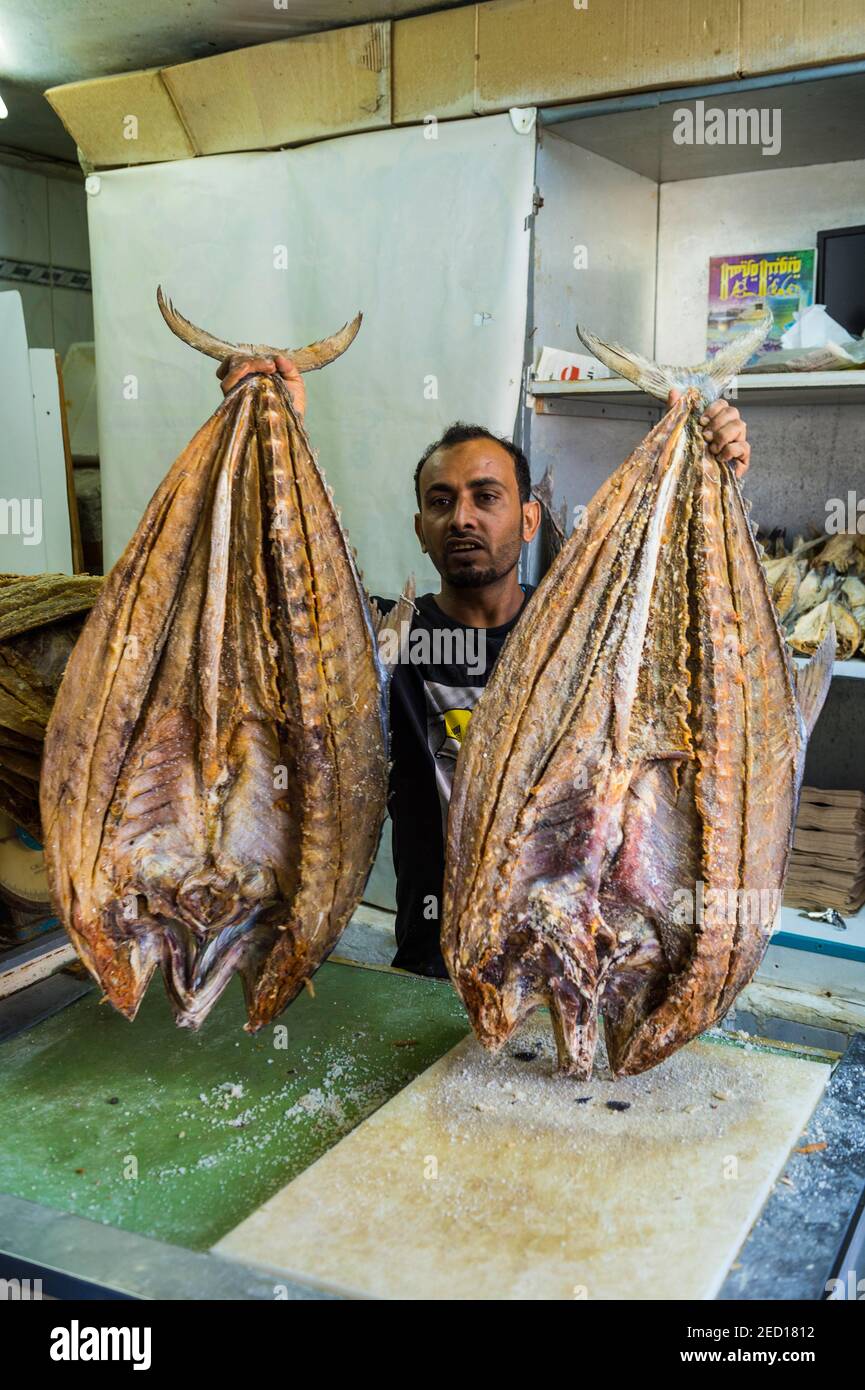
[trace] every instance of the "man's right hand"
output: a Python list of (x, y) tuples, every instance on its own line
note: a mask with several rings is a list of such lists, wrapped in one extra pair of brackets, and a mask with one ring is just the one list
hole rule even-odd
[(220, 364), (216, 374), (220, 381), (223, 394), (226, 395), (244, 376), (254, 373), (279, 374), (286, 385), (296, 414), (302, 420), (305, 413), (306, 399), (305, 386), (302, 375), (290, 358), (279, 354), (272, 358), (254, 358), (235, 353)]

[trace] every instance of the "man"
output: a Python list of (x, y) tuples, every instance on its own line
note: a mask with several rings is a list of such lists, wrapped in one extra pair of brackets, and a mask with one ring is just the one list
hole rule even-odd
[[(457, 753), (473, 708), (488, 681), (497, 658), (533, 590), (518, 583), (518, 565), (522, 544), (534, 538), (540, 522), (540, 504), (531, 498), (529, 467), (522, 450), (479, 426), (456, 423), (425, 451), (414, 472), (417, 507), (415, 529), (422, 551), (428, 554), (442, 581), (439, 593), (418, 597), (411, 632), (410, 660), (396, 666), (391, 689), (391, 770), (389, 799), (397, 882), (396, 955), (392, 964), (421, 975), (446, 976), (439, 941), (447, 813)], [(701, 421), (710, 452), (733, 467), (740, 478), (748, 469), (750, 451), (743, 420), (727, 400), (711, 404)], [(232, 358), (218, 369), (226, 393), (248, 372), (280, 372), (287, 385), (296, 411), (302, 416), (306, 405), (303, 379), (288, 358), (276, 356), (275, 360)], [(376, 600), (384, 610), (393, 602)]]

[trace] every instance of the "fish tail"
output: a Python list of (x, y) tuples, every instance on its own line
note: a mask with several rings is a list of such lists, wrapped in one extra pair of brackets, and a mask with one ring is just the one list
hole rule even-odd
[(625, 378), (649, 393), (663, 400), (667, 399), (671, 390), (677, 386), (676, 369), (664, 366), (616, 343), (607, 343), (599, 338), (585, 326), (577, 324), (578, 336), (591, 354), (618, 375)]
[(577, 324), (578, 336), (591, 354), (617, 374), (631, 381), (641, 389), (666, 402), (672, 389), (683, 391), (696, 387), (700, 392), (701, 404), (707, 404), (721, 395), (731, 381), (763, 342), (772, 326), (773, 318), (768, 309), (747, 332), (735, 336), (730, 343), (712, 358), (693, 367), (660, 364), (618, 344), (604, 342), (583, 325)]

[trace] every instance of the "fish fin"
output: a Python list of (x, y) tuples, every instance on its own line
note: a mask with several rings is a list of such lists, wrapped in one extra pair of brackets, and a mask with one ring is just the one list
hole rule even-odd
[(281, 354), (289, 357), (301, 373), (317, 370), (327, 365), (345, 352), (356, 336), (362, 323), (362, 313), (358, 312), (356, 316), (333, 335), (302, 348), (294, 349), (280, 349)]
[(539, 482), (533, 485), (531, 490), (536, 499), (551, 510), (553, 504), (554, 476), (552, 466), (548, 464)]
[[(407, 578), (399, 599), (387, 613), (383, 614), (374, 600), (370, 599), (374, 628), (379, 649), (379, 657), (386, 676), (391, 677), (398, 660), (402, 658), (404, 644), (408, 636), (415, 607), (416, 584), (414, 575), (410, 574)], [(383, 643), (383, 638), (386, 633), (392, 633), (397, 640), (396, 645), (398, 655), (397, 659), (387, 660), (382, 654), (386, 646), (391, 647), (390, 643)]]
[(796, 693), (799, 707), (808, 736), (810, 736), (824, 703), (831, 681), (836, 648), (836, 637), (834, 624), (830, 623), (825, 636), (813, 656), (804, 667), (798, 668), (796, 680)]
[(705, 363), (705, 369), (718, 387), (719, 395), (765, 340), (773, 325), (773, 317), (770, 311), (766, 310), (759, 320), (745, 333), (735, 336), (728, 345)]
[(550, 548), (553, 558), (560, 553), (567, 539), (566, 528), (567, 509), (566, 504), (558, 515), (553, 509), (554, 477), (552, 467), (548, 465), (540, 481), (531, 488), (532, 495), (541, 507), (542, 517), (547, 521), (550, 533)]
[(183, 341), (197, 350), (220, 361), (236, 354), (245, 356), (271, 358), (280, 355), (289, 357), (298, 371), (302, 373), (320, 369), (344, 353), (356, 336), (362, 321), (361, 311), (335, 334), (301, 348), (278, 348), (266, 344), (232, 343), (218, 338), (199, 328), (181, 314), (158, 286), (157, 291), (157, 304), (169, 328)]
[(607, 343), (600, 339), (585, 326), (578, 323), (577, 333), (584, 345), (592, 355), (617, 374), (631, 381), (645, 391), (665, 401), (676, 384), (675, 368), (664, 367), (639, 354), (614, 343)]
[(753, 327), (735, 338), (713, 358), (693, 367), (660, 364), (615, 343), (605, 343), (583, 325), (577, 324), (577, 333), (589, 352), (619, 375), (629, 380), (650, 394), (666, 402), (672, 389), (685, 390), (694, 386), (700, 388), (704, 402), (717, 398), (765, 339), (773, 324), (772, 314), (767, 310)]
[(157, 288), (157, 303), (162, 315), (170, 329), (183, 341), (197, 350), (218, 360), (224, 360), (239, 350), (238, 346), (225, 340), (219, 340), (205, 330), (199, 328), (177, 311), (172, 302), (164, 293), (160, 284)]
[(369, 606), (372, 621), (373, 631), (377, 635), (381, 629), (385, 616), (374, 597), (367, 595), (367, 599)]

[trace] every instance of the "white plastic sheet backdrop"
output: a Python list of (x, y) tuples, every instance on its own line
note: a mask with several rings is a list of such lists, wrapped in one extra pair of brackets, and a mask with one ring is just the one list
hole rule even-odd
[[(439, 124), (436, 131), (415, 127), (348, 137), (285, 152), (229, 155), (105, 173), (88, 179), (104, 537), (106, 568), (117, 559), (166, 469), (221, 399), (213, 362), (181, 343), (165, 327), (154, 301), (159, 282), (185, 316), (219, 337), (295, 348), (334, 331), (361, 308), (365, 318), (357, 339), (342, 359), (307, 378), (308, 428), (372, 592), (394, 596), (413, 570), (421, 593), (436, 581), (413, 536), (413, 466), (426, 445), (456, 418), (479, 422), (502, 434), (512, 433), (519, 408), (526, 317), (535, 136), (516, 134), (507, 115)], [(388, 828), (365, 897), (380, 906), (394, 905)]]
[(434, 578), (413, 537), (413, 466), (426, 444), (456, 417), (482, 423), (510, 435), (517, 417), (525, 331), (535, 136), (516, 134), (507, 115), (439, 124), (432, 140), (428, 128), (405, 128), (342, 138), (289, 151), (227, 155), (104, 173), (88, 179), (106, 568), (117, 559), (168, 466), (220, 401), (214, 363), (172, 337), (155, 307), (159, 282), (183, 314), (218, 337), (292, 347), (326, 336), (362, 309), (365, 319), (357, 339), (342, 360), (308, 377), (308, 427), (372, 592), (396, 595), (410, 570), (427, 588)]

